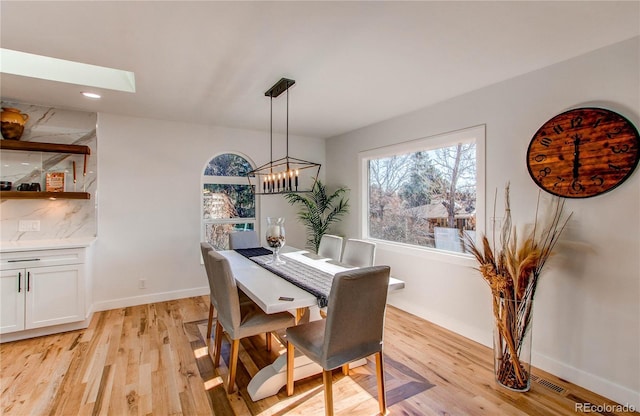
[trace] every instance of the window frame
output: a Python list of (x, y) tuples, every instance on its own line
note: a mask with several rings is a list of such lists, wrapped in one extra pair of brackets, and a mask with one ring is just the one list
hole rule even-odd
[(254, 217), (246, 218), (241, 217), (215, 220), (204, 220), (204, 214), (203, 193), (204, 185), (209, 184), (232, 185), (238, 185), (249, 186), (247, 185), (255, 186), (255, 178), (250, 178), (248, 183), (246, 176), (223, 176), (205, 175), (205, 171), (211, 160), (225, 154), (232, 154), (242, 158), (249, 163), (253, 170), (256, 165), (252, 159), (243, 153), (234, 151), (220, 151), (208, 158), (201, 170), (199, 191), (200, 203), (200, 241), (206, 241), (206, 228), (207, 224), (231, 224), (246, 223), (253, 224), (253, 228), (260, 236), (260, 220), (258, 222), (260, 205), (260, 199), (254, 195)]
[(369, 235), (369, 169), (368, 162), (373, 159), (377, 159), (421, 151), (427, 151), (450, 146), (460, 143), (468, 143), (475, 139), (476, 153), (476, 240), (485, 233), (486, 225), (485, 183), (486, 177), (485, 168), (486, 124), (479, 125), (402, 142), (358, 152), (358, 168), (359, 204), (358, 211), (359, 215), (358, 230), (360, 238), (372, 241), (379, 245), (400, 253), (412, 252), (415, 248), (417, 254), (431, 253), (444, 256), (470, 258), (471, 254), (445, 250), (411, 244), (379, 239)]

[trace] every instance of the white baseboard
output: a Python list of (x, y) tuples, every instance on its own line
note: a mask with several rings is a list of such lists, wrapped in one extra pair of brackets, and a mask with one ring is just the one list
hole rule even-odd
[(488, 347), (492, 348), (492, 335), (491, 328), (487, 331), (466, 324), (457, 320), (452, 319), (448, 316), (434, 313), (426, 308), (416, 305), (415, 303), (403, 301), (403, 299), (390, 296), (388, 299), (388, 304), (409, 313), (419, 317), (444, 328)]
[(8, 342), (47, 335), (87, 328), (90, 324), (93, 313), (101, 311), (145, 304), (172, 300), (196, 296), (208, 295), (210, 291), (209, 286), (203, 287), (144, 295), (98, 302), (89, 305), (85, 320), (76, 322), (16, 332), (0, 335), (0, 343)]
[(208, 295), (210, 291), (209, 286), (205, 286), (203, 287), (166, 292), (156, 293), (145, 295), (101, 301), (96, 302), (92, 305), (94, 312), (120, 308), (134, 306), (151, 303), (160, 302), (184, 298), (196, 296)]
[(532, 365), (556, 376), (603, 396), (624, 406), (633, 407), (636, 411), (640, 410), (640, 393), (623, 386), (616, 384), (610, 380), (604, 379), (595, 375), (565, 364), (542, 354), (532, 351)]
[(91, 319), (91, 314), (88, 314), (86, 319), (77, 322), (62, 324), (39, 328), (14, 332), (0, 335), (0, 343), (8, 342), (43, 336), (87, 328), (89, 326)]
[[(579, 386), (594, 392), (629, 408), (633, 407), (636, 411), (640, 410), (640, 393), (582, 370), (575, 368), (533, 351), (532, 352), (532, 365), (538, 368)], [(407, 312), (415, 315), (486, 346), (492, 348), (491, 332), (483, 331), (477, 328), (468, 326), (463, 323), (453, 320), (445, 316), (439, 316), (410, 302), (403, 302), (401, 298), (396, 298), (392, 296), (388, 299), (389, 304)]]

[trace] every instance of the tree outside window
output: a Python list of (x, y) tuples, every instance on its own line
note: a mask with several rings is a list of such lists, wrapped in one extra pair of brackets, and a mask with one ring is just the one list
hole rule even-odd
[(368, 204), (367, 237), (394, 242), (463, 253), (463, 232), (474, 236), (476, 230), (477, 186), (477, 163), (476, 140), (472, 137), (461, 141), (456, 135), (457, 142), (438, 141), (441, 145), (433, 148), (428, 140), (424, 140), (422, 148), (413, 143), (410, 151), (403, 151), (408, 146), (398, 146), (397, 152), (393, 148), (386, 151), (384, 157), (366, 157)]
[(246, 173), (253, 169), (252, 165), (242, 156), (231, 153), (226, 153), (217, 156), (210, 160), (203, 173), (202, 200), (202, 210), (203, 238), (218, 250), (229, 249), (228, 234), (237, 230), (251, 230), (255, 228), (256, 211), (255, 196), (246, 179)]

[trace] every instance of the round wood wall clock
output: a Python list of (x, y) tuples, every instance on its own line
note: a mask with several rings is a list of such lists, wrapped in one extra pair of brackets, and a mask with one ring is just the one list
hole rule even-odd
[(611, 190), (622, 183), (632, 174), (638, 163), (640, 155), (640, 136), (635, 126), (623, 116), (613, 111), (599, 108), (577, 108), (559, 114), (544, 123), (532, 138), (527, 151), (527, 165), (530, 175), (537, 185), (549, 193), (566, 198), (585, 198), (595, 196)]

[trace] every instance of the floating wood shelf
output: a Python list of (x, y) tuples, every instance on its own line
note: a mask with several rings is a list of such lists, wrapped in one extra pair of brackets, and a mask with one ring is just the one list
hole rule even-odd
[(86, 192), (47, 192), (25, 191), (0, 191), (0, 199), (83, 199), (90, 200), (90, 193)]
[(32, 151), (43, 152), (65, 153), (91, 155), (90, 147), (83, 145), (60, 144), (50, 143), (31, 142), (27, 141), (9, 140), (3, 139), (5, 140), (0, 140), (0, 149), (7, 150)]
[[(4, 139), (0, 141), (0, 149), (7, 150), (44, 152), (57, 153), (80, 154), (84, 155), (84, 165), (83, 172), (86, 172), (87, 158), (91, 153), (90, 147), (85, 145), (60, 144), (11, 140)], [(26, 191), (0, 191), (0, 199), (4, 200), (7, 199), (79, 199), (90, 200), (90, 193), (86, 192), (48, 192)]]

